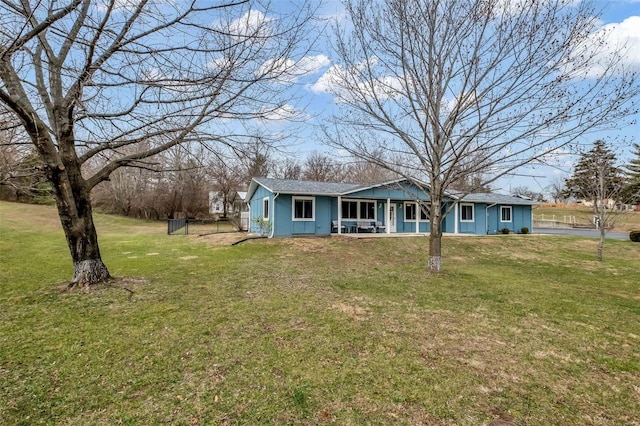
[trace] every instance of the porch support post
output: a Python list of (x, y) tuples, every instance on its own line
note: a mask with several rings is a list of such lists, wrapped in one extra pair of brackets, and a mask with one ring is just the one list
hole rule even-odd
[(421, 211), (421, 205), (419, 200), (417, 199), (416, 198), (415, 209), (415, 233), (418, 234), (419, 234), (419, 223)]
[(341, 229), (341, 201), (342, 199), (340, 195), (338, 195), (337, 202), (337, 215), (338, 213), (337, 222), (338, 226), (337, 227), (337, 232), (338, 234), (342, 234)]
[(454, 203), (454, 234), (458, 234), (459, 232), (458, 222), (459, 222), (458, 218), (459, 212), (459, 206), (457, 201), (455, 202)]
[(385, 233), (390, 234), (390, 206), (391, 202), (390, 198), (387, 198), (386, 202), (385, 213), (385, 223), (384, 221), (385, 227)]

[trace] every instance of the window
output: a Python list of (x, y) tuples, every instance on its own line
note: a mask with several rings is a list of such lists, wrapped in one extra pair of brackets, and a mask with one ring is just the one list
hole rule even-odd
[(358, 213), (357, 204), (359, 204), (355, 201), (342, 201), (342, 218), (345, 219), (358, 219)]
[(501, 207), (501, 222), (511, 222), (512, 220), (512, 209), (509, 205), (508, 207)]
[(364, 202), (360, 202), (360, 219), (367, 219), (374, 220), (375, 218), (375, 202), (374, 202), (362, 201)]
[(416, 217), (416, 204), (414, 203), (405, 203), (405, 220), (408, 221), (415, 221)]
[(263, 197), (263, 220), (269, 220), (270, 215), (269, 208), (269, 197), (265, 197), (264, 199)]
[(341, 202), (341, 215), (342, 219), (349, 219), (354, 220), (363, 219), (376, 220), (376, 202), (367, 200), (368, 201), (360, 201), (346, 200)]
[(430, 218), (430, 207), (424, 204), (420, 204), (420, 220), (423, 221), (428, 221)]
[(315, 216), (314, 211), (314, 204), (315, 199), (312, 197), (292, 197), (293, 207), (293, 221), (313, 221)]
[(464, 222), (470, 222), (474, 221), (474, 205), (472, 204), (461, 204), (460, 207), (461, 217), (461, 221)]

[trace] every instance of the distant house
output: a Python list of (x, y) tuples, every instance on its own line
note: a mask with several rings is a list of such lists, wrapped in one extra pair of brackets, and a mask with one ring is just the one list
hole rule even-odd
[[(430, 232), (428, 197), (425, 193), (405, 179), (399, 179), (383, 183), (366, 185), (347, 183), (318, 182), (264, 178), (254, 178), (251, 182), (247, 194), (251, 221), (250, 232), (266, 234), (272, 237), (288, 237), (298, 235), (329, 235), (333, 233), (367, 232), (404, 233), (426, 233)], [(443, 221), (442, 228), (445, 233), (484, 235), (497, 233), (505, 228), (517, 233), (524, 227), (533, 230), (532, 206), (539, 203), (525, 198), (494, 194), (464, 194), (448, 193), (443, 203), (443, 211), (451, 209)]]
[(248, 212), (248, 206), (246, 202), (246, 192), (242, 191), (231, 191), (225, 199), (225, 194), (221, 191), (209, 191), (209, 213), (213, 215), (239, 216), (243, 212)]
[[(605, 200), (599, 200), (599, 206), (603, 206), (607, 209), (614, 209), (617, 203), (617, 201), (613, 199), (607, 199)], [(595, 201), (586, 199), (581, 201), (582, 205), (583, 205), (590, 208), (594, 207), (594, 202)]]

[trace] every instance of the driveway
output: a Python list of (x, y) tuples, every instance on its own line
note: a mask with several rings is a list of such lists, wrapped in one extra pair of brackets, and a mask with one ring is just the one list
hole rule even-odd
[[(584, 237), (599, 238), (600, 235), (598, 230), (580, 229), (562, 229), (542, 228), (537, 228), (533, 229), (535, 234), (547, 234), (560, 235), (579, 236)], [(605, 238), (625, 240), (629, 240), (629, 233), (621, 232), (607, 232)]]

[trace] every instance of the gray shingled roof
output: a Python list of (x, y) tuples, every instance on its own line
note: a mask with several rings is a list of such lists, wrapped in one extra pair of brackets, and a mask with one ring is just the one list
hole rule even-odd
[[(297, 195), (336, 196), (377, 186), (374, 184), (366, 185), (351, 183), (323, 182), (292, 180), (260, 177), (254, 178), (250, 186), (248, 195), (251, 196), (256, 188), (255, 184), (259, 184), (274, 193), (279, 193)], [(529, 199), (500, 194), (482, 193), (468, 194), (461, 198), (461, 193), (452, 190), (448, 195), (463, 202), (475, 202), (491, 204), (532, 205), (538, 204), (537, 202)]]
[(520, 197), (505, 195), (501, 194), (485, 193), (475, 193), (473, 194), (469, 194), (461, 198), (460, 202), (476, 202), (492, 204), (495, 203), (499, 204), (522, 205), (535, 205), (539, 203), (533, 200)]
[(309, 181), (290, 180), (270, 178), (264, 178), (253, 178), (256, 182), (275, 193), (314, 195), (331, 195), (336, 196), (345, 192), (353, 190), (363, 186), (359, 184), (349, 183), (319, 182)]

